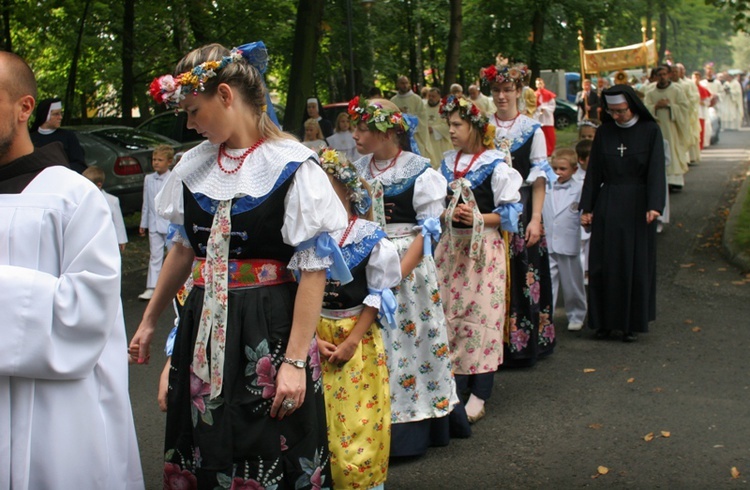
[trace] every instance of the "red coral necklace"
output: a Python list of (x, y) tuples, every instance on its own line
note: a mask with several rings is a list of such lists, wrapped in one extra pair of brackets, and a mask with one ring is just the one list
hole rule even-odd
[(349, 223), (340, 241), (339, 242), (339, 247), (343, 246), (353, 227), (358, 218), (358, 215), (354, 214), (349, 219)]
[(454, 163), (454, 169), (453, 171), (455, 179), (459, 179), (465, 177), (468, 173), (478, 158), (484, 153), (485, 149), (481, 149), (483, 150), (475, 154), (470, 161), (470, 162), (466, 169), (462, 171), (458, 171), (458, 167), (459, 161), (462, 155), (462, 151), (460, 149), (456, 156)]
[[(260, 146), (265, 141), (265, 137), (258, 140), (258, 141), (239, 156), (235, 156), (231, 155), (226, 152), (226, 143), (220, 143), (217, 161), (220, 170), (227, 174), (233, 174), (238, 172), (242, 167), (246, 158)], [(230, 170), (227, 170), (222, 163), (222, 157), (232, 160), (239, 163), (236, 167)]]
[[(395, 165), (402, 151), (400, 148), (395, 157), (391, 161), (390, 163), (383, 168), (378, 167), (375, 161), (374, 153), (370, 162), (370, 171), (373, 177), (379, 176)], [(376, 169), (379, 173), (374, 173)]]

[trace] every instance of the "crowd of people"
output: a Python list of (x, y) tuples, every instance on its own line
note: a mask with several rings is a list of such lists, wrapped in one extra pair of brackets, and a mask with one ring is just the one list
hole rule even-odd
[[(587, 323), (599, 340), (616, 334), (633, 343), (655, 318), (656, 223), (665, 213), (668, 187), (681, 189), (693, 145), (699, 149), (701, 85), (685, 81), (679, 67), (657, 67), (651, 86), (616, 85), (597, 92), (586, 82), (578, 102), (582, 114), (576, 148), (554, 148), (554, 95), (541, 82), (531, 91), (528, 68), (499, 56), (466, 91), (456, 84), (445, 97), (434, 87), (422, 99), (401, 76), (393, 99), (355, 97), (334, 125), (321, 118), (318, 98), (308, 99), (303, 141), (281, 131), (269, 114), (265, 83), (266, 49), (261, 41), (230, 49), (212, 43), (188, 53), (170, 74), (155, 78), (150, 91), (157, 103), (186, 111), (189, 126), (207, 138), (170, 170), (171, 147), (154, 149), (154, 173), (146, 179), (140, 233), (149, 236), (151, 255), (143, 318), (127, 346), (119, 295), (119, 250), (126, 245), (113, 226), (118, 211), (102, 190), (103, 174), (89, 167), (82, 178), (69, 170), (62, 131), (54, 143), (34, 148), (28, 124), (35, 107), (36, 85), (30, 67), (16, 55), (0, 52), (0, 104), (13, 118), (0, 135), (0, 186), (3, 241), (19, 245), (0, 259), (0, 279), (8, 293), (2, 317), (10, 327), (0, 380), (9, 395), (0, 416), (14, 422), (4, 434), (2, 484), (14, 488), (46, 488), (63, 479), (77, 488), (144, 488), (127, 388), (127, 363), (148, 364), (160, 315), (174, 304), (178, 319), (167, 343), (167, 359), (159, 389), (159, 405), (166, 413), (164, 488), (384, 488), (390, 458), (419, 456), (455, 437), (466, 438), (485, 415), (500, 367), (529, 367), (554, 352), (556, 341), (555, 305), (564, 306), (568, 330), (579, 331)], [(36, 111), (47, 136), (55, 132), (59, 100)], [(64, 447), (74, 434), (82, 449), (73, 453)], [(25, 252), (22, 243), (38, 243), (37, 254)]]

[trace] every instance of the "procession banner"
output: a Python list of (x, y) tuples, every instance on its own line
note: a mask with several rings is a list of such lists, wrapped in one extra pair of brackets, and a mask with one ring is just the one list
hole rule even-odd
[(604, 73), (624, 69), (642, 67), (647, 65), (652, 66), (657, 65), (658, 57), (655, 40), (651, 39), (645, 43), (641, 43), (615, 48), (599, 50), (584, 50), (584, 59), (585, 73), (589, 74)]

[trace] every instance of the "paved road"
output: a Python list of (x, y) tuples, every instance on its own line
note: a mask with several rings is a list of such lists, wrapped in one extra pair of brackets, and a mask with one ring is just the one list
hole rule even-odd
[[(749, 166), (750, 131), (722, 133), (720, 144), (704, 151), (702, 164), (691, 168), (684, 193), (672, 195), (672, 222), (659, 237), (658, 264), (658, 318), (636, 344), (592, 340), (590, 332), (566, 332), (564, 316), (557, 315), (559, 344), (554, 355), (528, 370), (501, 371), (497, 376), (494, 396), (487, 404), (488, 416), (474, 426), (473, 438), (453, 441), (448, 447), (431, 449), (422, 459), (392, 463), (387, 486), (391, 489), (493, 488), (713, 488), (730, 485), (746, 485), (750, 472), (750, 377), (747, 366), (750, 343), (750, 280), (726, 262), (717, 245), (727, 206)], [(131, 392), (145, 475), (150, 489), (160, 488), (163, 414), (159, 413), (154, 396), (162, 359), (155, 354), (150, 365), (131, 367)], [(145, 284), (144, 271), (124, 278), (123, 298), (135, 298)], [(134, 331), (144, 305), (136, 300), (124, 300), (129, 334)], [(735, 466), (742, 474), (734, 481), (729, 471)], [(164, 318), (162, 336), (168, 332), (170, 319)], [(608, 468), (608, 473), (597, 477), (599, 465)], [(649, 432), (655, 434), (650, 443), (643, 439)]]

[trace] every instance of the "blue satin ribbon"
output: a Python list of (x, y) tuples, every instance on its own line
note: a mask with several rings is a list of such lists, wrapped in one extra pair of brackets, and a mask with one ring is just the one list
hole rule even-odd
[(523, 212), (523, 205), (520, 203), (504, 203), (492, 211), (501, 217), (501, 229), (509, 232), (518, 233), (518, 222), (520, 214)]
[(421, 234), (424, 238), (423, 251), (423, 255), (428, 256), (432, 256), (432, 240), (439, 241), (441, 233), (441, 227), (440, 220), (434, 217), (430, 217), (418, 223), (422, 226)]
[(177, 333), (178, 327), (174, 326), (170, 332), (167, 339), (165, 347), (165, 352), (167, 356), (171, 356), (173, 352), (175, 339)]
[(168, 227), (168, 230), (166, 239), (168, 242), (173, 240), (175, 234), (179, 234), (183, 239), (187, 240), (188, 236), (184, 225), (177, 225), (170, 223)]
[(397, 302), (394, 294), (390, 288), (379, 290), (368, 288), (369, 294), (376, 295), (380, 295), (381, 299), (381, 304), (379, 312), (379, 319), (382, 324), (387, 324), (391, 329), (395, 329), (397, 325), (396, 324), (395, 313), (397, 309)]
[(248, 43), (236, 48), (242, 52), (242, 57), (246, 59), (250, 64), (258, 70), (261, 76), (265, 90), (265, 94), (266, 112), (277, 127), (281, 128), (275, 113), (274, 107), (271, 101), (269, 92), (266, 85), (264, 75), (268, 65), (268, 54), (267, 49), (263, 41)]
[(415, 136), (419, 122), (418, 117), (414, 115), (410, 114), (402, 113), (402, 117), (407, 121), (409, 127), (408, 128), (407, 133), (410, 145), (411, 152), (417, 155), (421, 155), (419, 148), (415, 139)]
[(296, 251), (303, 251), (315, 245), (316, 255), (321, 258), (330, 257), (333, 259), (333, 264), (329, 267), (331, 279), (339, 281), (342, 285), (351, 282), (353, 278), (348, 268), (340, 248), (336, 242), (332, 239), (328, 233), (324, 232), (317, 236), (303, 242), (296, 247)]
[(532, 164), (532, 168), (539, 168), (545, 173), (548, 187), (551, 188), (552, 184), (557, 181), (557, 176), (554, 171), (546, 160), (542, 161), (544, 162), (539, 162)]

